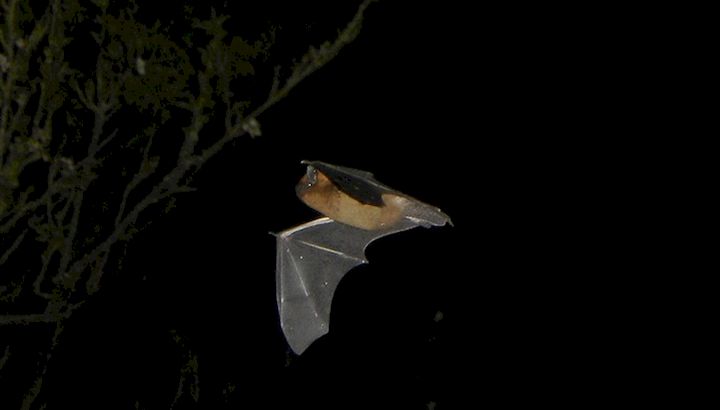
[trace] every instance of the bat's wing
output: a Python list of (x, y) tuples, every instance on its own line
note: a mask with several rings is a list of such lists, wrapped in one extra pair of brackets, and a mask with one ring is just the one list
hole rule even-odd
[(364, 251), (369, 243), (383, 236), (424, 225), (414, 218), (404, 219), (391, 227), (379, 230), (364, 230), (333, 221), (327, 217), (323, 217), (277, 234), (277, 253), (276, 266), (277, 300), (282, 328), (290, 346), (295, 353), (300, 354), (315, 340), (328, 332), (331, 305), (334, 292), (339, 282), (345, 274), (355, 266), (366, 263)]

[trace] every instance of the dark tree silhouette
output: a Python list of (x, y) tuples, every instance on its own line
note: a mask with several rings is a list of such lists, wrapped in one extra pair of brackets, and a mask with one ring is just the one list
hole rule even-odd
[[(271, 24), (258, 28), (252, 39), (229, 31), (234, 16), (221, 14), (207, 6), (172, 6), (171, 18), (161, 19), (134, 2), (53, 0), (43, 3), (3, 0), (0, 5), (0, 286), (0, 384), (13, 384), (13, 394), (1, 391), (5, 398), (18, 396), (22, 409), (41, 408), (44, 376), (53, 363), (53, 352), (63, 341), (64, 323), (100, 290), (107, 272), (121, 272), (128, 242), (151, 221), (173, 208), (176, 196), (194, 191), (193, 176), (234, 139), (261, 137), (263, 113), (287, 96), (300, 82), (327, 63), (359, 34), (365, 11), (373, 0), (359, 2), (355, 13), (335, 37), (318, 45), (306, 44), (304, 53), (293, 55), (293, 48), (283, 43), (282, 27)], [(177, 334), (175, 340), (185, 353), (178, 390), (168, 393), (173, 407), (184, 395), (198, 401), (197, 358)], [(29, 326), (40, 326), (51, 330), (33, 338), (15, 335)], [(26, 354), (30, 349), (41, 356)]]

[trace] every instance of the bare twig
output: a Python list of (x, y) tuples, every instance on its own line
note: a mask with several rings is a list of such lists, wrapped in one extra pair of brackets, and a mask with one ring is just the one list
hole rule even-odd
[(10, 315), (0, 315), (0, 325), (22, 325), (42, 323), (53, 323), (57, 321), (57, 319), (46, 313), (40, 314), (32, 314)]
[(32, 406), (38, 397), (41, 391), (51, 358), (58, 344), (60, 335), (61, 335), (64, 329), (62, 322), (57, 322), (55, 325), (53, 335), (49, 349), (45, 356), (41, 371), (36, 378), (32, 386), (23, 399), (21, 410), (28, 410), (32, 408)]
[(7, 362), (10, 357), (10, 345), (7, 345), (4, 350), (4, 352), (2, 358), (0, 358), (0, 370), (1, 372)]
[(69, 231), (67, 236), (63, 238), (63, 248), (61, 253), (61, 257), (59, 269), (59, 272), (66, 272), (68, 266), (73, 256), (74, 256), (73, 247), (76, 242), (77, 232), (84, 195), (82, 190), (74, 194), (73, 203), (73, 212), (70, 224), (69, 225)]
[(173, 339), (180, 350), (182, 358), (182, 364), (179, 372), (180, 374), (175, 395), (170, 407), (173, 410), (187, 390), (190, 396), (194, 403), (198, 403), (200, 394), (199, 365), (197, 356), (187, 345), (186, 339), (180, 335), (174, 330), (172, 330)]
[(74, 304), (68, 304), (55, 302), (49, 301), (45, 313), (23, 314), (12, 314), (0, 315), (0, 326), (5, 325), (22, 325), (50, 323), (55, 323), (68, 318), (79, 308), (85, 303), (84, 301)]
[(4, 265), (12, 253), (14, 253), (24, 239), (26, 235), (28, 230), (26, 228), (15, 240), (5, 252), (0, 257), (0, 266)]

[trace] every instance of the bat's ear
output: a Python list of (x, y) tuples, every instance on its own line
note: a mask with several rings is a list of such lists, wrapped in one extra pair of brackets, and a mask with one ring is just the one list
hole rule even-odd
[(310, 165), (308, 165), (306, 171), (306, 175), (307, 181), (306, 181), (309, 187), (313, 185), (317, 182), (317, 173), (318, 173), (317, 169)]

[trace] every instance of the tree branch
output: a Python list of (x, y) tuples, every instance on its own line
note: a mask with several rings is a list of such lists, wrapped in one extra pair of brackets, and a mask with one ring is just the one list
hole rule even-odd
[[(37, 408), (46, 373), (63, 330), (64, 321), (100, 288), (107, 263), (132, 235), (146, 210), (181, 193), (195, 191), (189, 186), (192, 176), (234, 139), (249, 134), (252, 138), (261, 135), (258, 118), (288, 95), (301, 82), (330, 61), (358, 36), (367, 7), (376, 0), (363, 0), (354, 16), (333, 41), (309, 49), (283, 82), (280, 67), (276, 67), (267, 97), (254, 103), (234, 98), (233, 92), (246, 84), (237, 78), (254, 73), (254, 60), (262, 48), (235, 37), (230, 48), (225, 42), (224, 17), (212, 16), (205, 29), (210, 41), (199, 51), (202, 67), (198, 68), (182, 47), (155, 28), (149, 28), (134, 20), (132, 11), (113, 18), (99, 2), (92, 2), (103, 11), (96, 21), (100, 28), (94, 36), (100, 49), (93, 74), (73, 70), (63, 54), (73, 35), (68, 28), (85, 18), (75, 1), (52, 0), (46, 11), (34, 11), (17, 0), (1, 0), (4, 10), (0, 44), (0, 169), (0, 235), (9, 246), (0, 256), (0, 266), (27, 250), (40, 258), (28, 258), (34, 278), (16, 287), (18, 292), (31, 289), (37, 297), (26, 295), (38, 305), (33, 314), (16, 307), (13, 314), (0, 315), (0, 326), (34, 325), (55, 326), (51, 343), (23, 400), (22, 409)], [(199, 399), (198, 357), (178, 339), (184, 361), (172, 406), (179, 406), (186, 392), (196, 404)], [(151, 124), (122, 124), (130, 141), (117, 142), (118, 129), (107, 130), (127, 110), (130, 118), (149, 116)], [(113, 175), (114, 153), (129, 151), (127, 169), (137, 169), (133, 176), (120, 178)], [(182, 116), (179, 125), (185, 127), (177, 138), (154, 137), (179, 124), (162, 127), (180, 110), (189, 110), (189, 118)], [(223, 131), (205, 141), (203, 131), (217, 124)], [(0, 359), (1, 371), (10, 356), (10, 345)], [(20, 175), (33, 181), (28, 189), (21, 188)], [(153, 157), (158, 150), (172, 153), (169, 158)], [(127, 61), (143, 60), (142, 70)], [(140, 145), (136, 136), (149, 136)], [(34, 194), (31, 188), (39, 187), (45, 191)], [(224, 51), (236, 46), (235, 54)], [(33, 13), (44, 13), (35, 19)]]

